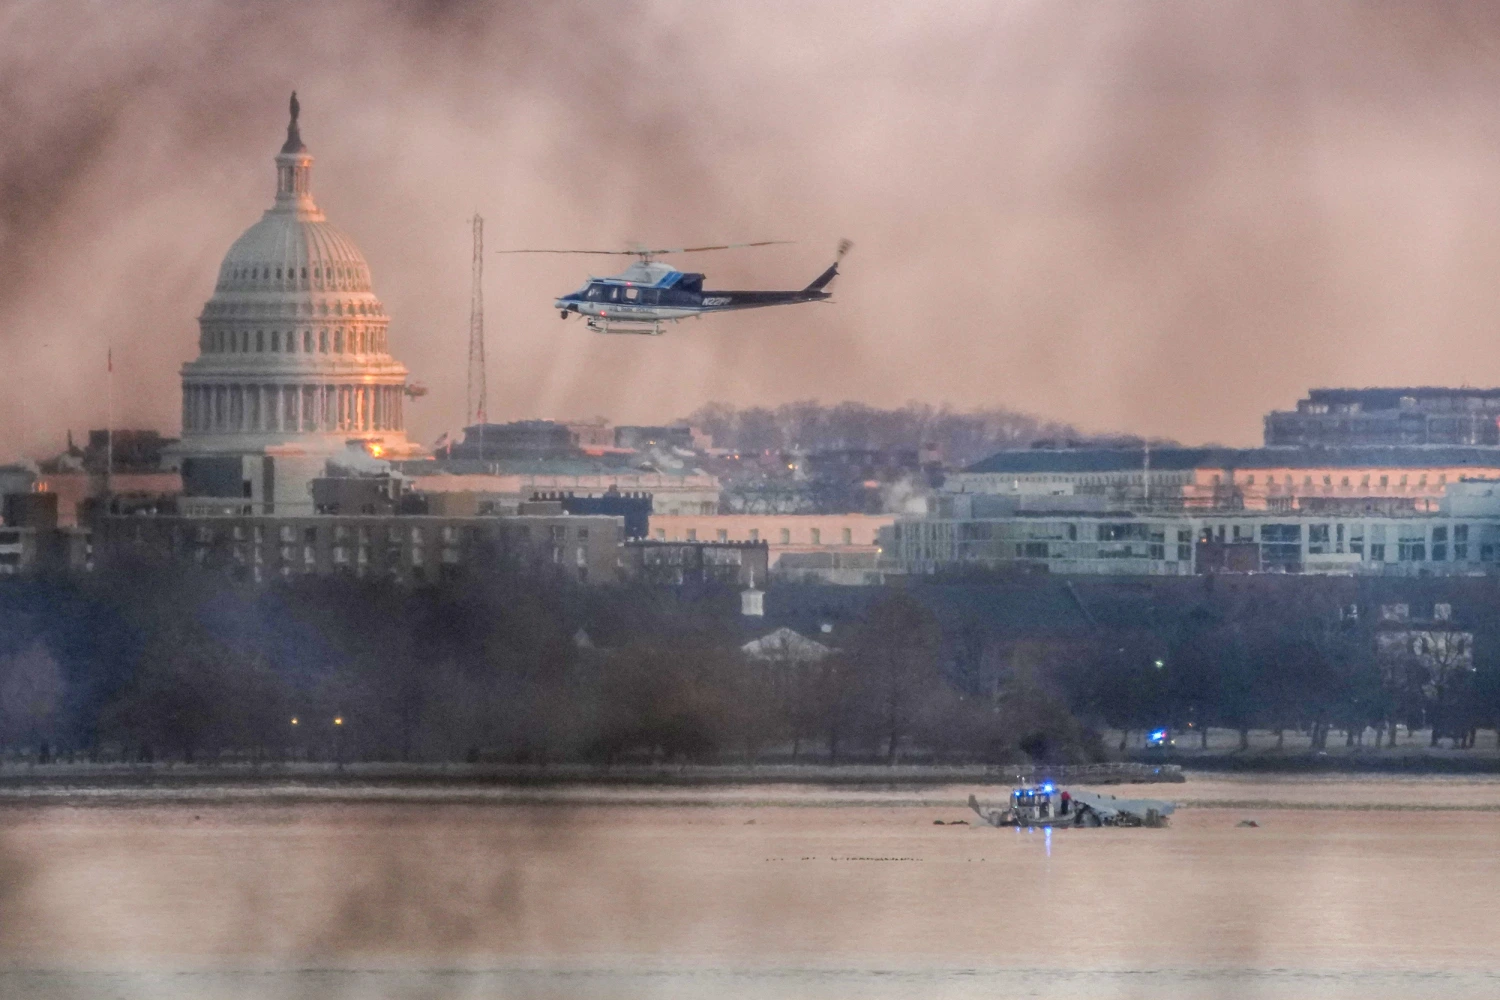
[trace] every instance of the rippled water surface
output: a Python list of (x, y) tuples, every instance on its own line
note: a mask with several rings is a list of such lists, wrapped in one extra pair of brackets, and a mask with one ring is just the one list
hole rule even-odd
[(1199, 781), (1148, 790), (1184, 803), (1167, 830), (1006, 831), (956, 826), (968, 788), (828, 791), (796, 787), (495, 793), (489, 801), (450, 802), (432, 792), (281, 796), (195, 789), (190, 798), (125, 794), (10, 804), (0, 814), (0, 995), (91, 1000), (144, 997), (726, 997), (1500, 997), (1500, 946), (1490, 918), (1500, 877), (1500, 782), (1477, 779), (1425, 781)]

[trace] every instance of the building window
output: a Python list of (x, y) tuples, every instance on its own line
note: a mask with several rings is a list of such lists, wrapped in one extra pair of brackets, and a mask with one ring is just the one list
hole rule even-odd
[(852, 529), (848, 528), (842, 528), (841, 537), (842, 544), (847, 546), (853, 544), (852, 539)]
[(782, 545), (789, 545), (791, 542), (791, 529), (783, 528), (780, 533), (780, 540)]
[(728, 542), (728, 533), (726, 529), (718, 529), (716, 533), (717, 542)]
[(759, 541), (759, 529), (753, 528), (749, 529), (748, 536), (752, 542)]
[(1389, 479), (1388, 475), (1381, 475), (1379, 478), (1379, 486), (1383, 488), (1387, 487), (1389, 484)]
[(1447, 561), (1447, 526), (1433, 526), (1431, 533), (1431, 557), (1433, 561)]
[(1262, 558), (1264, 563), (1282, 565), (1300, 563), (1302, 558), (1302, 530), (1300, 524), (1267, 524), (1261, 526)]
[(816, 545), (821, 545), (821, 530), (817, 528), (810, 529), (811, 544)]
[(1247, 476), (1245, 481), (1247, 485), (1251, 486), (1255, 485), (1255, 475), (1252, 474)]
[(656, 539), (659, 541), (666, 541), (666, 534), (665, 529), (656, 529)]
[(1459, 561), (1468, 559), (1468, 525), (1464, 524), (1453, 525), (1453, 559)]
[(1398, 537), (1398, 561), (1405, 562), (1417, 562), (1426, 561), (1426, 541), (1421, 537)]
[(697, 532), (696, 528), (690, 528), (686, 530), (686, 540), (691, 541), (697, 541)]

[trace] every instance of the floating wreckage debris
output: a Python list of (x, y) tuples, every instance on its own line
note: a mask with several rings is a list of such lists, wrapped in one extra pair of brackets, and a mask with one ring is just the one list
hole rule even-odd
[(1036, 785), (1024, 785), (1013, 790), (1007, 808), (983, 807), (972, 793), (967, 804), (990, 827), (1094, 827), (1107, 826), (1162, 827), (1167, 825), (1167, 818), (1175, 809), (1175, 804), (1164, 800), (1128, 799), (1082, 790), (1065, 789), (1049, 781)]

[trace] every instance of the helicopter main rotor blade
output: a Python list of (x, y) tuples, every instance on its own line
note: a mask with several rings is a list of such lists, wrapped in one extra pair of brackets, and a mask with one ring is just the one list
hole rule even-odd
[(592, 250), (570, 249), (515, 249), (494, 251), (499, 254), (577, 254), (600, 255), (623, 255), (634, 256), (638, 255), (638, 251), (620, 250)]
[(697, 246), (693, 247), (667, 249), (648, 251), (654, 254), (664, 254), (687, 253), (720, 250), (777, 245), (789, 245), (796, 241), (789, 241), (773, 240), (730, 244)]
[(569, 249), (520, 249), (495, 251), (501, 254), (574, 254), (595, 255), (652, 256), (777, 245), (789, 245), (796, 241), (773, 240), (730, 244), (696, 246), (692, 247), (652, 249), (642, 248), (621, 250)]

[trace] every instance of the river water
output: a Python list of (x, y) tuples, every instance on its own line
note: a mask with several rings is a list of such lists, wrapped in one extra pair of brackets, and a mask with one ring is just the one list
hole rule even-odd
[(1500, 882), (1500, 780), (1263, 780), (1197, 779), (1140, 790), (1183, 802), (1168, 829), (1020, 831), (957, 826), (969, 788), (875, 790), (784, 787), (515, 791), (231, 789), (13, 797), (0, 807), (0, 996), (70, 1000), (326, 998), (907, 998), (1500, 997), (1500, 939), (1493, 922)]

